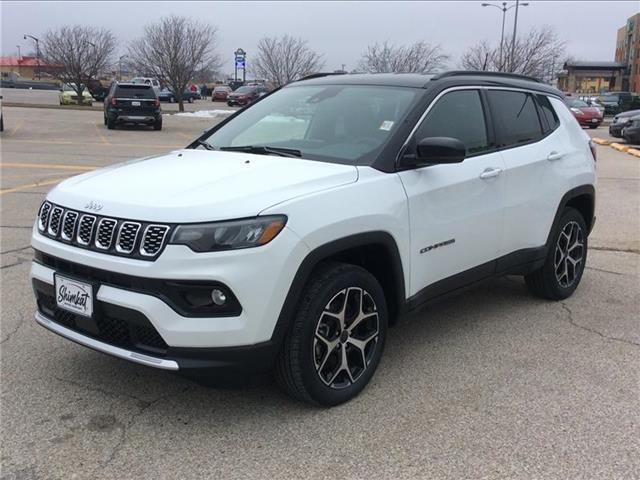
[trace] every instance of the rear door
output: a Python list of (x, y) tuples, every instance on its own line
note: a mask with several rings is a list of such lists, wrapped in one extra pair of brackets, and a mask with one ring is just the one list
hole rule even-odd
[[(495, 270), (495, 260), (501, 243), (503, 230), (504, 166), (502, 155), (494, 151), (483, 101), (479, 90), (466, 88), (447, 92), (434, 102), (410, 141), (409, 150), (420, 139), (428, 137), (453, 137), (462, 141), (467, 149), (467, 158), (460, 164), (434, 165), (401, 172), (399, 174), (408, 198), (411, 236), (411, 277), (410, 294), (415, 295), (428, 286), (457, 274), (466, 273), (441, 284), (447, 290), (492, 274)], [(437, 294), (440, 287), (436, 285), (424, 293)]]
[(487, 96), (495, 126), (497, 144), (503, 156), (506, 167), (505, 183), (505, 233), (499, 252), (501, 256), (526, 249), (540, 247), (545, 244), (549, 230), (549, 223), (555, 213), (563, 183), (558, 181), (561, 177), (556, 170), (566, 152), (562, 144), (558, 118), (550, 104), (546, 96), (522, 91), (495, 89), (488, 89)]

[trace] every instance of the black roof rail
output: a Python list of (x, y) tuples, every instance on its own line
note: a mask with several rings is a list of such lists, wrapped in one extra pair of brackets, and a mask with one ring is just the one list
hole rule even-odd
[(348, 73), (346, 72), (321, 72), (317, 73), (311, 74), (294, 81), (300, 81), (323, 77), (327, 76), (338, 75), (344, 75)]
[(534, 77), (513, 73), (502, 72), (486, 71), (459, 70), (455, 71), (450, 71), (444, 72), (433, 77), (431, 80), (439, 80), (443, 78), (462, 76), (488, 76), (502, 78), (510, 78), (520, 80), (532, 81), (538, 83), (543, 83), (541, 80)]

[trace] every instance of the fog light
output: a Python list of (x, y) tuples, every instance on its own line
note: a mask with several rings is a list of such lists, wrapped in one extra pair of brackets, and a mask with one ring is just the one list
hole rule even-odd
[(215, 305), (221, 306), (225, 304), (226, 300), (226, 296), (223, 291), (222, 291), (218, 289), (213, 289), (211, 293), (211, 297)]

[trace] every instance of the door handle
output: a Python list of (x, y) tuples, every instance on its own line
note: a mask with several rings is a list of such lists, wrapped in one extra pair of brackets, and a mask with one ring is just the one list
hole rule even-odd
[(560, 153), (556, 151), (552, 151), (547, 157), (547, 160), (552, 161), (560, 160), (565, 155), (562, 153)]
[(502, 172), (502, 168), (493, 168), (489, 167), (491, 168), (486, 168), (479, 176), (480, 179), (487, 179), (499, 176)]

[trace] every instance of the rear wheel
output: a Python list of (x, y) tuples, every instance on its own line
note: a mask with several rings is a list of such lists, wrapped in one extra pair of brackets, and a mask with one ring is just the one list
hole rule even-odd
[(316, 270), (304, 291), (298, 311), (291, 327), (285, 338), (276, 366), (276, 378), (281, 387), (290, 395), (300, 400), (318, 405), (331, 406), (346, 402), (362, 391), (373, 375), (381, 358), (387, 333), (387, 309), (383, 291), (376, 279), (367, 271), (357, 266), (338, 263), (329, 263)]
[(194, 101), (194, 99), (191, 95), (188, 99), (188, 103), (193, 103)]
[(157, 120), (156, 120), (153, 125), (154, 130), (158, 131), (162, 129), (162, 118), (161, 118)]
[(115, 129), (116, 125), (115, 119), (109, 117), (108, 116), (106, 120), (107, 122), (107, 128), (110, 129)]
[(587, 255), (587, 226), (581, 214), (573, 208), (566, 208), (561, 217), (554, 232), (545, 263), (540, 269), (526, 276), (525, 281), (529, 289), (537, 296), (551, 300), (561, 300), (571, 296), (579, 284), (584, 271)]

